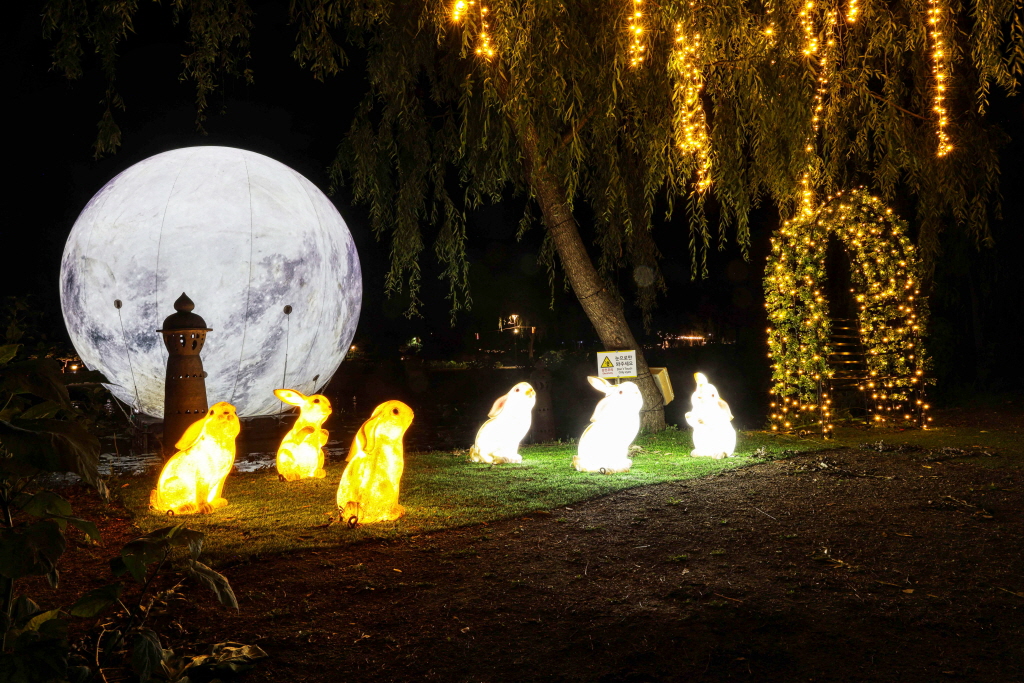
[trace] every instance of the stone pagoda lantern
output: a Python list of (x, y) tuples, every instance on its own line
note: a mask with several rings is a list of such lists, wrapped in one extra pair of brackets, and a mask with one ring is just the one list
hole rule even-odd
[(196, 305), (184, 292), (173, 304), (176, 312), (166, 318), (160, 331), (169, 354), (166, 370), (163, 433), (163, 450), (165, 459), (175, 453), (175, 445), (190, 425), (204, 415), (208, 409), (205, 381), (206, 376), (200, 356), (207, 332), (211, 331), (202, 317), (192, 312)]

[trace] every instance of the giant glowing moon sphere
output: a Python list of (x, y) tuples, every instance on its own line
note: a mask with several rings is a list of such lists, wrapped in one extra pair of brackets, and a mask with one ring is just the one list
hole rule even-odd
[(211, 329), (202, 353), (209, 404), (224, 400), (236, 406), (239, 416), (274, 414), (282, 409), (272, 390), (286, 386), (310, 395), (327, 383), (344, 358), (356, 330), (362, 297), (362, 281), (358, 256), (348, 228), (331, 201), (305, 177), (271, 158), (245, 150), (208, 146), (173, 150), (144, 159), (112, 179), (92, 198), (75, 223), (65, 247), (61, 269), (61, 299), (64, 318), (73, 343), (86, 366), (104, 372), (116, 397), (149, 415), (162, 418), (167, 351), (157, 331), (182, 292), (186, 292)]

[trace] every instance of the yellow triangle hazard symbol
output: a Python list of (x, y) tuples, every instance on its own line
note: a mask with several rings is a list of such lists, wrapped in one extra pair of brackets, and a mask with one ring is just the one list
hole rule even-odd
[(610, 358), (610, 356), (606, 356), (600, 367), (603, 368), (613, 368), (614, 366)]

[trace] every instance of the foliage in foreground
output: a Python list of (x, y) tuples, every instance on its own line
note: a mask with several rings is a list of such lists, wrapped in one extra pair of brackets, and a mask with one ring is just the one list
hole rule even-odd
[[(16, 599), (9, 626), (9, 650), (0, 655), (0, 675), (2, 680), (20, 683), (48, 683), (58, 681), (81, 683), (96, 680), (101, 671), (131, 673), (142, 683), (155, 679), (179, 683), (187, 683), (200, 670), (222, 662), (215, 656), (183, 657), (163, 647), (162, 638), (153, 628), (151, 617), (166, 612), (187, 578), (210, 589), (223, 605), (238, 608), (237, 600), (226, 578), (199, 561), (204, 535), (179, 525), (159, 529), (126, 544), (110, 562), (114, 581), (85, 593), (70, 607), (44, 610), (24, 594)], [(67, 636), (70, 618), (93, 620), (80, 647), (72, 647)], [(245, 664), (266, 655), (257, 648), (241, 645), (248, 659)], [(186, 550), (186, 558), (176, 558), (175, 549)], [(63, 500), (51, 492), (44, 492), (48, 500)], [(171, 571), (172, 559), (179, 559), (177, 570)]]
[[(55, 588), (59, 582), (58, 562), (66, 550), (68, 525), (79, 530), (94, 544), (101, 539), (96, 524), (74, 516), (70, 502), (39, 485), (40, 474), (73, 473), (105, 495), (107, 490), (97, 471), (100, 442), (83, 427), (84, 417), (72, 402), (67, 389), (67, 379), (101, 381), (97, 374), (64, 375), (56, 361), (48, 358), (17, 359), (20, 343), (0, 345), (0, 635), (0, 681), (7, 683), (83, 683), (95, 679), (101, 669), (114, 666), (132, 670), (142, 683), (158, 675), (164, 680), (188, 683), (187, 671), (224, 664), (241, 668), (263, 653), (250, 647), (241, 653), (223, 649), (204, 658), (183, 658), (162, 647), (160, 636), (146, 623), (179, 589), (183, 581), (158, 591), (158, 578), (165, 580), (174, 548), (187, 548), (191, 556), (183, 561), (180, 573), (211, 589), (223, 604), (238, 607), (228, 580), (198, 560), (204, 534), (177, 526), (161, 528), (126, 545), (110, 563), (115, 581), (88, 592), (68, 608), (43, 609), (27, 595), (16, 595), (17, 580), (42, 575)], [(111, 613), (92, 638), (94, 645), (89, 652), (74, 651), (68, 637), (69, 618), (93, 619)], [(18, 337), (17, 326), (6, 327), (7, 341)], [(141, 586), (135, 592), (130, 588), (131, 578)]]

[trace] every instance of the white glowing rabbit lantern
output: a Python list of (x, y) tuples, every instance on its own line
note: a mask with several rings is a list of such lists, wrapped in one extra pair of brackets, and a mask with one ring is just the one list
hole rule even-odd
[(733, 416), (727, 403), (719, 397), (716, 387), (709, 383), (705, 375), (697, 371), (694, 376), (697, 383), (696, 391), (691, 395), (692, 410), (684, 415), (686, 420), (693, 429), (693, 438), (694, 448), (690, 455), (698, 457), (708, 457), (719, 459), (732, 456), (736, 446), (736, 433), (731, 423)]
[(519, 445), (531, 427), (532, 411), (536, 402), (536, 392), (528, 382), (519, 382), (507, 393), (496, 400), (488, 414), (489, 419), (485, 421), (478, 431), (474, 444), (470, 450), (470, 460), (474, 462), (497, 464), (504, 463), (522, 463), (522, 457), (518, 452)]
[(615, 385), (602, 378), (587, 377), (591, 385), (606, 395), (597, 405), (589, 425), (580, 438), (577, 453), (573, 460), (573, 466), (580, 472), (622, 473), (629, 471), (633, 461), (628, 457), (629, 447), (640, 428), (640, 411), (643, 405), (643, 398), (637, 385), (631, 381)]
[(279, 476), (282, 480), (291, 481), (307, 478), (325, 478), (323, 446), (328, 442), (329, 432), (321, 427), (332, 412), (331, 404), (325, 396), (318, 394), (306, 396), (297, 391), (286, 389), (278, 389), (273, 392), (283, 402), (300, 408), (300, 412), (291, 430), (285, 435), (278, 450), (276, 462)]

